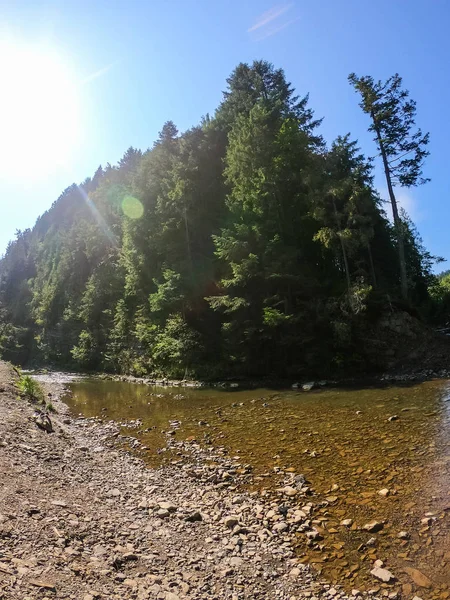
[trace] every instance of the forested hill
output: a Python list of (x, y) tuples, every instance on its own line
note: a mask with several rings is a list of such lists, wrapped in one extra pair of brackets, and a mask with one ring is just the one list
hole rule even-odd
[[(373, 185), (372, 162), (360, 153), (356, 141), (344, 131), (328, 148), (320, 134), (320, 120), (316, 119), (306, 97), (297, 97), (281, 71), (264, 62), (239, 65), (227, 81), (227, 89), (213, 117), (203, 117), (198, 125), (181, 134), (170, 120), (163, 126), (158, 139), (145, 153), (130, 147), (116, 166), (99, 167), (92, 178), (68, 187), (31, 229), (17, 233), (17, 239), (10, 243), (0, 264), (0, 346), (3, 357), (21, 364), (50, 364), (73, 368), (171, 376), (282, 375), (372, 368), (373, 355), (366, 353), (368, 331), (383, 312), (399, 303), (400, 290), (396, 232)], [(410, 221), (402, 215), (409, 298), (404, 307), (421, 310), (427, 306), (431, 257), (422, 247)]]

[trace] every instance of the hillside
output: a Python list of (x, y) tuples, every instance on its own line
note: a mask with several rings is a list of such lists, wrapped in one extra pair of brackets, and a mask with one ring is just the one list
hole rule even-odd
[(373, 165), (347, 133), (328, 146), (320, 134), (320, 123), (309, 106), (307, 96), (297, 96), (282, 72), (263, 60), (250, 65), (240, 64), (227, 81), (227, 89), (213, 117), (205, 116), (198, 125), (180, 134), (173, 122), (166, 122), (155, 144), (145, 152), (130, 147), (116, 166), (101, 167), (80, 185), (70, 185), (31, 230), (19, 232), (0, 262), (0, 351), (5, 359), (24, 365), (56, 365), (64, 368), (185, 377), (338, 375), (344, 373), (365, 373), (386, 368), (393, 357), (366, 347), (367, 330), (377, 329), (380, 319), (400, 309), (417, 316), (429, 313), (432, 259), (405, 213), (401, 218), (409, 297), (400, 301), (401, 271), (397, 257), (398, 230), (389, 221), (373, 182)]

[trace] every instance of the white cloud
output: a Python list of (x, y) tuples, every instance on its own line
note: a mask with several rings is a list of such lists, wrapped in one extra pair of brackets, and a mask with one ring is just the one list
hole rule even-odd
[(279, 18), (293, 8), (294, 3), (287, 3), (285, 4), (276, 5), (258, 17), (255, 22), (247, 31), (251, 34), (256, 34), (255, 39), (260, 40), (264, 39), (273, 35), (284, 29), (297, 20), (299, 18), (292, 19), (281, 24)]

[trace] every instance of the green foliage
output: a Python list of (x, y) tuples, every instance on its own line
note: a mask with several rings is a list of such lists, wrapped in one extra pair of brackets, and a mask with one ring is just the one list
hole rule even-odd
[(17, 383), (17, 386), (20, 392), (29, 399), (35, 401), (45, 403), (43, 390), (38, 382), (31, 377), (27, 375), (21, 375)]
[(84, 330), (80, 333), (78, 340), (78, 345), (75, 345), (70, 352), (77, 363), (86, 368), (91, 368), (95, 364), (97, 356), (97, 346), (93, 334), (88, 331)]
[[(157, 141), (145, 153), (130, 147), (116, 166), (99, 167), (91, 179), (67, 188), (30, 231), (19, 232), (0, 260), (0, 355), (17, 363), (38, 362), (74, 368), (172, 377), (285, 374), (359, 367), (364, 363), (358, 350), (358, 328), (368, 322), (375, 297), (380, 304), (399, 295), (399, 267), (395, 260), (397, 232), (387, 219), (373, 185), (372, 162), (362, 155), (350, 135), (339, 136), (328, 149), (318, 131), (319, 123), (308, 103), (308, 95), (297, 96), (282, 71), (264, 60), (240, 65), (232, 72), (222, 101), (214, 116), (203, 118), (198, 125), (181, 134), (171, 120), (164, 124)], [(419, 182), (427, 137), (417, 134), (414, 148), (406, 141), (396, 145), (393, 138), (412, 126), (413, 105), (401, 91), (399, 79), (389, 80), (389, 99), (373, 80), (354, 80), (355, 85), (372, 86), (377, 94), (370, 106), (377, 108), (377, 126), (386, 138), (386, 153), (411, 150), (414, 163), (399, 157), (395, 173), (399, 183)], [(438, 285), (430, 272), (434, 258), (425, 250), (410, 220), (401, 216), (411, 300), (416, 307), (435, 306), (449, 296), (444, 283)]]
[(192, 365), (196, 365), (202, 353), (202, 348), (199, 334), (189, 327), (180, 314), (174, 314), (168, 318), (164, 328), (155, 336), (155, 343), (153, 347), (153, 358), (156, 370), (163, 374), (170, 374), (176, 377), (186, 377), (193, 374)]
[(349, 77), (349, 81), (361, 97), (360, 105), (364, 112), (370, 115), (371, 123), (368, 130), (374, 133), (374, 137), (382, 162), (391, 204), (398, 249), (400, 281), (403, 300), (407, 301), (409, 296), (408, 267), (405, 246), (405, 228), (399, 213), (395, 191), (396, 186), (409, 187), (426, 183), (429, 179), (423, 177), (422, 169), (425, 158), (429, 155), (427, 148), (429, 141), (429, 133), (423, 134), (420, 128), (416, 128), (415, 122), (416, 114), (416, 104), (409, 96), (409, 91), (402, 88), (402, 78), (397, 74), (384, 81), (375, 82), (371, 76), (357, 77), (353, 72)]
[(389, 162), (392, 184), (408, 187), (419, 185), (430, 181), (423, 177), (422, 170), (424, 160), (429, 154), (427, 147), (429, 140), (429, 133), (423, 134), (420, 128), (415, 129), (416, 103), (409, 96), (409, 91), (402, 88), (402, 78), (397, 74), (393, 75), (384, 82), (375, 80), (369, 76), (357, 77), (354, 73), (349, 76), (349, 81), (361, 95), (361, 108), (371, 116), (372, 122), (369, 130), (376, 134), (376, 140), (381, 142)]

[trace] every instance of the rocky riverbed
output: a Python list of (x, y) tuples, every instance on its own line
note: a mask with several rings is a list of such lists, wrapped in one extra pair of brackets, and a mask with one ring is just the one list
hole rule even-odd
[[(46, 390), (58, 412), (52, 418), (54, 432), (49, 434), (37, 427), (32, 418), (34, 407), (18, 395), (11, 370), (3, 363), (0, 368), (0, 481), (0, 597), (5, 599), (62, 598), (89, 600), (101, 598), (177, 600), (183, 598), (201, 599), (212, 598), (327, 598), (346, 597), (342, 591), (314, 578), (307, 567), (296, 560), (289, 535), (293, 528), (304, 527), (312, 532), (307, 497), (302, 504), (304, 509), (289, 504), (289, 493), (282, 505), (264, 505), (257, 494), (237, 494), (232, 486), (222, 484), (240, 475), (245, 477), (246, 466), (236, 465), (232, 458), (214, 457), (214, 463), (204, 464), (201, 454), (190, 464), (175, 464), (156, 470), (146, 468), (142, 461), (117, 447), (118, 428), (115, 424), (71, 418), (59, 398), (63, 388), (55, 384)], [(304, 480), (293, 478), (292, 485), (304, 488)]]
[[(34, 407), (16, 393), (11, 371), (4, 365), (0, 366), (0, 476), (2, 483), (0, 498), (0, 599), (67, 598), (90, 600), (97, 598), (154, 599), (162, 600), (222, 598), (237, 600), (245, 598), (315, 599), (348, 598), (341, 585), (330, 586), (297, 557), (295, 549), (299, 534), (311, 547), (320, 548), (323, 514), (334, 501), (332, 494), (322, 503), (312, 496), (310, 486), (301, 473), (280, 471), (278, 486), (273, 492), (245, 491), (252, 476), (252, 467), (237, 456), (229, 456), (226, 449), (192, 439), (177, 440), (178, 421), (172, 421), (165, 435), (171, 459), (159, 468), (148, 468), (142, 460), (126, 451), (123, 446), (135, 446), (134, 438), (125, 436), (119, 424), (113, 420), (72, 417), (61, 397), (65, 387), (53, 379), (44, 384), (58, 413), (51, 416), (55, 433), (47, 434), (32, 421)], [(373, 553), (373, 588), (364, 593), (355, 588), (350, 595), (377, 598), (412, 597), (421, 590), (427, 598), (428, 582), (420, 579), (420, 571), (411, 573), (412, 586), (403, 589), (387, 566)], [(367, 553), (369, 558), (383, 523), (366, 523)], [(140, 427), (139, 423), (127, 422), (128, 430)], [(341, 526), (352, 528), (352, 522)]]

